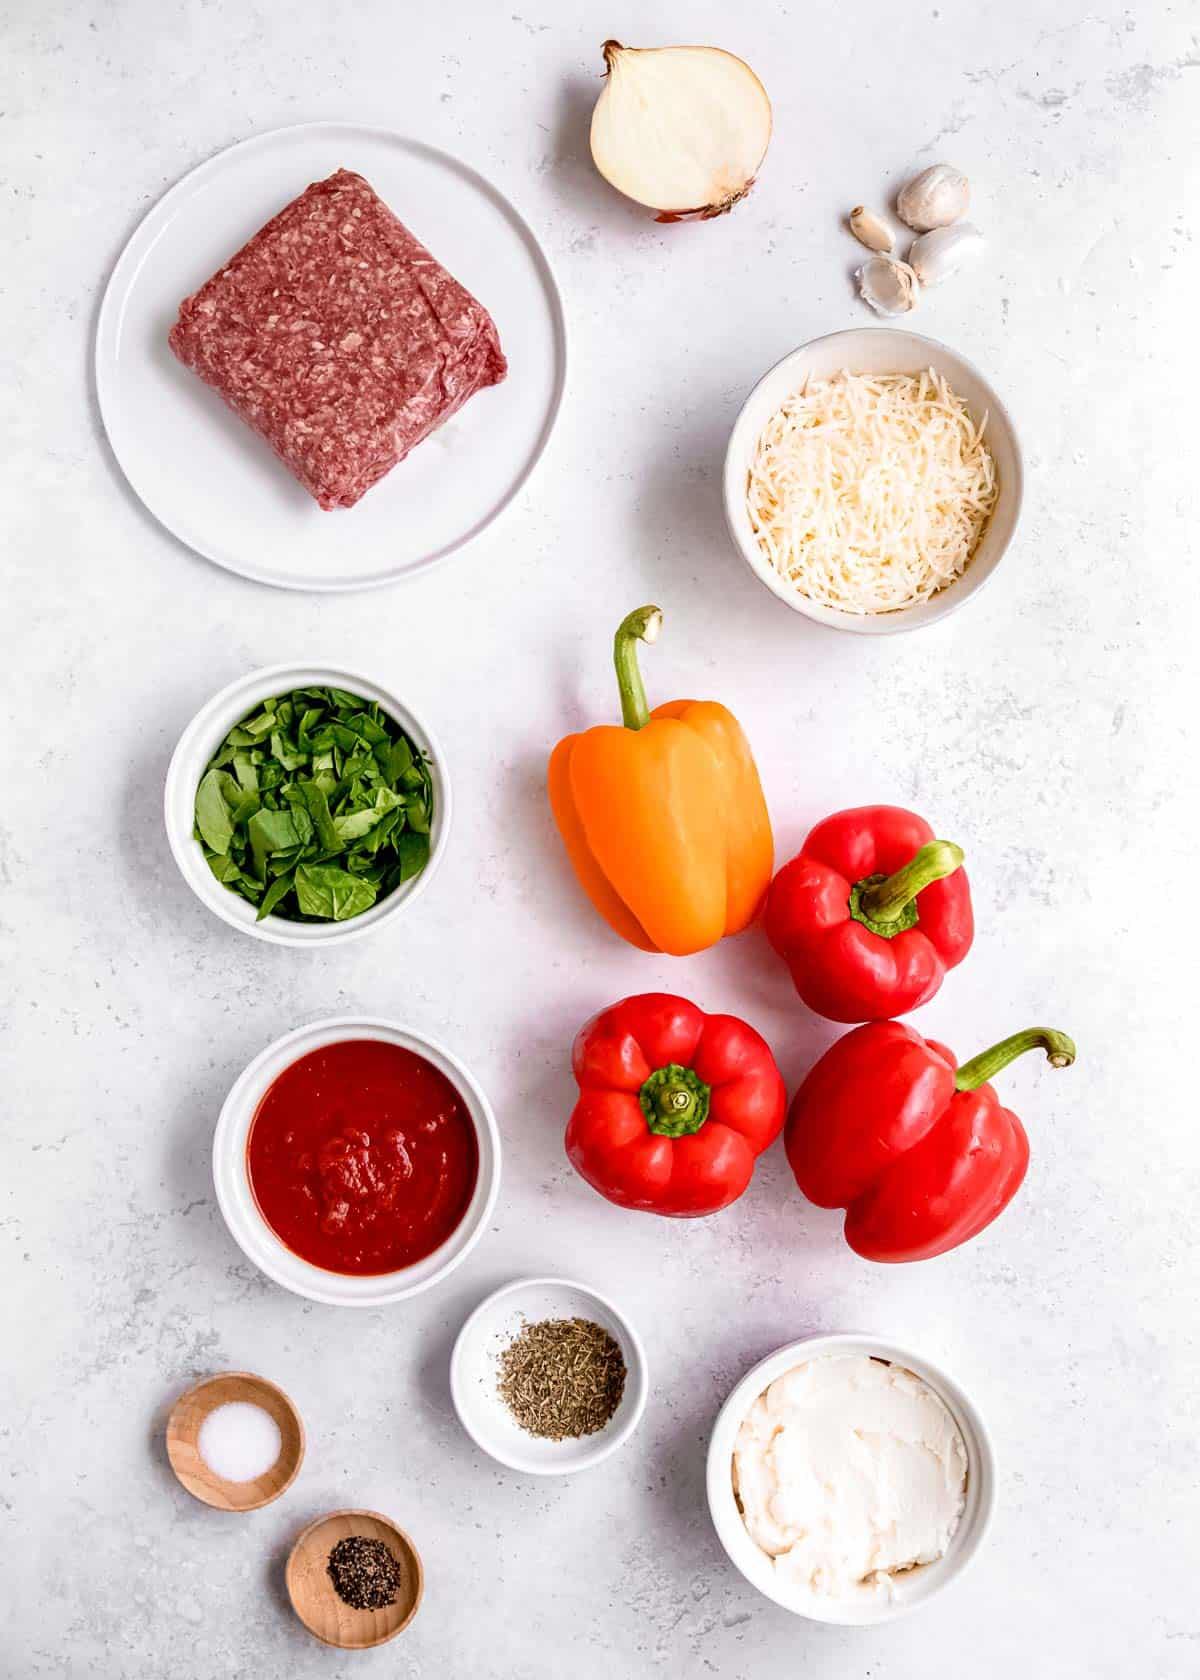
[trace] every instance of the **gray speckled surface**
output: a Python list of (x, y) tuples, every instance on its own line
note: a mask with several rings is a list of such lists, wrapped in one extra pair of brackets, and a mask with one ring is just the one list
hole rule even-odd
[[(1187, 6), (931, 7), (671, 4), (519, 14), (467, 0), (454, 8), (15, 0), (3, 24), (4, 448), (6, 769), (0, 827), (3, 1071), (0, 1673), (11, 1676), (497, 1676), (820, 1673), (832, 1680), (1181, 1677), (1197, 1672), (1197, 1135), (1186, 1067), (1194, 974), (1184, 885), (1194, 861), (1196, 574), (1200, 44)], [(1081, 1061), (1061, 1077), (1026, 1061), (1004, 1083), (1032, 1132), (1034, 1163), (1021, 1200), (973, 1247), (915, 1269), (871, 1269), (842, 1246), (836, 1217), (804, 1208), (776, 1151), (737, 1208), (707, 1223), (662, 1224), (610, 1209), (573, 1176), (561, 1153), (570, 1033), (596, 1005), (663, 984), (760, 1024), (793, 1082), (832, 1033), (800, 1011), (758, 934), (678, 965), (622, 949), (585, 910), (557, 853), (540, 783), (549, 742), (612, 707), (606, 645), (616, 618), (646, 597), (663, 602), (668, 627), (647, 668), (655, 694), (712, 693), (735, 706), (755, 742), (784, 857), (821, 813), (874, 798), (915, 802), (967, 849), (981, 928), (976, 950), (919, 1021), (966, 1052), (1040, 1017), (1075, 1033)], [(510, 191), (541, 232), (564, 286), (574, 338), (569, 400), (543, 468), (511, 517), (467, 554), (403, 589), (340, 600), (284, 596), (225, 576), (181, 549), (139, 508), (107, 455), (89, 385), (90, 338), (104, 277), (141, 213), (186, 169), (239, 136), (320, 116), (389, 123), (463, 154)], [(726, 547), (716, 469), (741, 393), (790, 346), (860, 320), (839, 213), (941, 155), (970, 172), (991, 258), (912, 319), (978, 360), (1012, 401), (1031, 466), (1027, 518), (1005, 568), (978, 603), (921, 636), (871, 642), (811, 629), (756, 586)], [(953, 1369), (991, 1418), (1003, 1473), (992, 1543), (963, 1583), (918, 1617), (868, 1634), (810, 1627), (761, 1600), (728, 1568), (706, 1521), (702, 1449), (719, 1400), (748, 1362), (804, 1329), (861, 1327), (910, 1341)], [(508, 1152), (495, 1229), (450, 1283), (409, 1306), (363, 1316), (306, 1306), (243, 1264), (214, 1207), (207, 1159), (213, 1120), (232, 1077), (262, 1045), (296, 1023), (352, 1007), (391, 1014), (444, 1037), (491, 1090)], [(400, 684), (439, 729), (457, 780), (453, 850), (435, 887), (394, 931), (325, 955), (258, 947), (206, 914), (177, 877), (160, 826), (160, 784), (175, 737), (207, 694), (251, 666), (303, 654), (350, 660)], [(530, 1268), (571, 1271), (604, 1284), (636, 1314), (652, 1360), (653, 1398), (636, 1442), (595, 1474), (550, 1485), (507, 1475), (475, 1453), (452, 1417), (445, 1367), (456, 1326), (488, 1287)], [(592, 175), (584, 139), (602, 38), (715, 40), (759, 66), (776, 104), (777, 136), (756, 194), (725, 222), (664, 230), (635, 215)], [(372, 1656), (345, 1659), (309, 1640), (285, 1604), (281, 1565), (292, 1535), (321, 1509), (350, 1502), (387, 1509), (418, 1539), (429, 1571), (425, 1608), (402, 1642)], [(168, 1403), (190, 1379), (229, 1365), (261, 1369), (295, 1396), (310, 1431), (305, 1471), (283, 1502), (242, 1520), (204, 1510), (172, 1482), (160, 1440)]]

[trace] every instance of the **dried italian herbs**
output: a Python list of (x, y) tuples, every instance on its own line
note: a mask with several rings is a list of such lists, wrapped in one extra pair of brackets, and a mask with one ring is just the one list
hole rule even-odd
[(351, 1608), (373, 1610), (383, 1608), (396, 1602), (401, 1580), (399, 1563), (388, 1547), (379, 1539), (352, 1534), (338, 1541), (328, 1555), (327, 1571), (339, 1597)]
[(583, 1437), (604, 1429), (620, 1404), (626, 1380), (626, 1366), (619, 1346), (609, 1332), (591, 1321), (576, 1317), (527, 1324), (500, 1355), (499, 1393), (518, 1424), (530, 1434), (554, 1441)]

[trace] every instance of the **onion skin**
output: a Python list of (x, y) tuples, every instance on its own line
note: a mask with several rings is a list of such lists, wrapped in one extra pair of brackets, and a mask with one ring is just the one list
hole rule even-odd
[(735, 205), (747, 197), (757, 178), (752, 176), (738, 192), (719, 203), (684, 211), (660, 211), (654, 218), (656, 223), (670, 224), (691, 220), (708, 220), (729, 213)]
[[(702, 55), (705, 65), (723, 64), (721, 76), (714, 78), (710, 70), (701, 75), (683, 75), (679, 101), (681, 174), (694, 176), (708, 170), (718, 190), (707, 203), (678, 203), (662, 203), (667, 192), (657, 192), (638, 178), (637, 168), (630, 168), (630, 150), (617, 141), (621, 121), (606, 104), (607, 86), (601, 95), (592, 118), (591, 149), (596, 169), (619, 193), (655, 212), (655, 222), (666, 224), (692, 220), (710, 220), (726, 214), (749, 194), (769, 145), (774, 119), (765, 88), (744, 61), (723, 49), (691, 46), (632, 49), (611, 38), (603, 44), (606, 80), (610, 85), (620, 58)], [(730, 158), (712, 156), (712, 134), (720, 132), (722, 118), (731, 150)], [(718, 119), (697, 141), (697, 117), (704, 112), (707, 107)], [(646, 109), (654, 108), (653, 97), (640, 101)], [(732, 190), (720, 192), (726, 181)]]

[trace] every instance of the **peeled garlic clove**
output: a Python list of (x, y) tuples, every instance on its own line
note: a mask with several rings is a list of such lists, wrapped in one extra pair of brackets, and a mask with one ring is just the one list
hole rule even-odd
[(902, 221), (918, 233), (949, 225), (964, 214), (969, 204), (969, 183), (967, 177), (947, 164), (935, 164), (922, 172), (903, 188), (897, 199), (897, 211)]
[(892, 316), (908, 312), (915, 306), (919, 292), (919, 285), (913, 269), (905, 262), (881, 254), (872, 257), (858, 269), (856, 276), (861, 296), (879, 315)]
[(868, 249), (875, 252), (889, 252), (893, 247), (894, 239), (891, 231), (881, 217), (863, 206), (856, 206), (850, 213), (848, 220), (849, 229), (856, 239)]
[(963, 221), (952, 225), (936, 228), (919, 236), (910, 247), (908, 261), (922, 287), (933, 287), (962, 267), (969, 265), (980, 253), (984, 243), (982, 235), (974, 225)]
[(767, 150), (772, 130), (771, 104), (761, 84), (743, 60), (719, 49), (691, 46), (631, 50), (610, 39), (603, 48), (608, 73), (591, 123), (591, 152), (598, 171), (621, 193), (659, 212), (658, 221), (713, 217), (726, 212), (748, 193)]

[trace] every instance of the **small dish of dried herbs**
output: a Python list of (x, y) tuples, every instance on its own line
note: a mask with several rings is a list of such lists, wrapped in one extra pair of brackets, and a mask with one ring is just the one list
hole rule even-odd
[(518, 1425), (532, 1435), (554, 1442), (591, 1435), (605, 1427), (621, 1402), (626, 1380), (626, 1367), (619, 1345), (608, 1331), (590, 1320), (576, 1317), (569, 1319), (548, 1319), (524, 1325), (499, 1355), (499, 1394)]
[(194, 720), (176, 750), (167, 781), (167, 827), (176, 860), (196, 892), (227, 921), (277, 943), (300, 944), (364, 929), (412, 897), (435, 858), (448, 821), (448, 784), (427, 731), (383, 690), (341, 671), (277, 666), (224, 689)]
[(461, 1423), (479, 1446), (508, 1467), (533, 1474), (563, 1474), (600, 1462), (631, 1436), (642, 1416), (648, 1389), (645, 1355), (635, 1329), (614, 1304), (585, 1284), (557, 1278), (535, 1278), (517, 1281), (487, 1298), (467, 1320), (457, 1338), (451, 1361), (451, 1393)]

